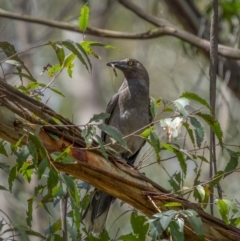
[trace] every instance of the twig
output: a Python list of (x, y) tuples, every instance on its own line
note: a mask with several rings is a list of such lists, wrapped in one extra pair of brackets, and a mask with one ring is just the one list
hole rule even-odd
[[(217, 51), (218, 45), (217, 47), (218, 41), (218, 0), (213, 0), (213, 10), (211, 22), (210, 41), (210, 69), (209, 73), (210, 77), (210, 104), (213, 111), (213, 115), (215, 116), (216, 102), (216, 86), (217, 64)], [(216, 155), (215, 139), (215, 135), (212, 129), (210, 129), (210, 172), (209, 174), (211, 179), (216, 172), (217, 172)], [(210, 206), (211, 214), (214, 215), (214, 210), (213, 206), (214, 200), (214, 190), (212, 187), (210, 190)], [(218, 194), (220, 198), (222, 198), (221, 189), (219, 183), (218, 185)]]
[(149, 200), (158, 212), (161, 213), (161, 210), (157, 207), (155, 203), (149, 195), (147, 195), (147, 196)]
[(66, 220), (67, 214), (67, 207), (68, 197), (68, 193), (62, 197), (60, 203), (61, 218), (62, 228), (63, 238), (62, 236), (63, 240), (64, 241), (68, 241), (67, 228), (67, 218)]

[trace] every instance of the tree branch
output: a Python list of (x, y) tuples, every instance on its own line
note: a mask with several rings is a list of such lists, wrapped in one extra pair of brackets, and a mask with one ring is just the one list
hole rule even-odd
[[(135, 4), (127, 0), (118, 0), (121, 4), (143, 19), (161, 28), (165, 34), (166, 35), (170, 35), (178, 38), (189, 43), (190, 44), (201, 49), (203, 49), (208, 52), (210, 51), (210, 42), (204, 39), (198, 37), (186, 31), (178, 29), (178, 28), (166, 20), (161, 18), (158, 18), (149, 14)], [(239, 59), (239, 57), (240, 50), (233, 49), (233, 48), (222, 45), (218, 45), (218, 54), (227, 58), (238, 59)], [(235, 51), (239, 52), (235, 55), (234, 53)]]
[[(210, 93), (209, 91), (210, 99), (210, 104), (212, 108), (214, 116), (215, 116), (216, 102), (216, 86), (217, 68), (218, 58), (217, 54), (218, 38), (218, 0), (213, 0), (213, 10), (211, 22), (210, 39), (210, 68), (209, 72), (210, 78)], [(211, 128), (210, 129), (210, 172), (209, 174), (211, 179), (216, 173), (217, 171), (216, 156), (215, 135), (215, 134)], [(213, 216), (214, 212), (214, 188), (211, 188), (210, 201), (210, 207), (211, 213)], [(218, 184), (218, 192), (219, 198), (222, 198), (220, 187), (219, 182)]]
[[(210, 42), (204, 39), (198, 37), (186, 31), (179, 29), (164, 19), (157, 18), (145, 12), (141, 8), (134, 4), (128, 1), (124, 0), (119, 0), (119, 2), (139, 16), (149, 22), (153, 24), (158, 27), (148, 31), (140, 33), (128, 33), (88, 27), (84, 34), (94, 35), (95, 36), (111, 38), (128, 39), (137, 39), (141, 40), (155, 38), (165, 36), (172, 36), (180, 39), (196, 47), (204, 50), (208, 52), (210, 51)], [(35, 23), (57, 28), (71, 31), (75, 32), (82, 33), (77, 25), (67, 23), (53, 20), (37, 18), (25, 15), (21, 15), (0, 9), (0, 16), (2, 17)], [(240, 50), (229, 47), (222, 45), (218, 45), (218, 55), (231, 59), (240, 59)]]
[[(160, 186), (145, 176), (121, 162), (110, 156), (110, 161), (106, 160), (98, 150), (92, 151), (87, 151), (83, 140), (79, 132), (74, 133), (74, 139), (69, 142), (62, 135), (72, 136), (74, 125), (73, 122), (70, 129), (69, 126), (55, 125), (51, 127), (54, 134), (57, 129), (60, 138), (53, 138), (48, 134), (50, 130), (48, 127), (52, 125), (47, 123), (47, 126), (41, 125), (38, 137), (39, 140), (47, 152), (49, 156), (55, 152), (63, 152), (68, 146), (70, 149), (69, 155), (76, 161), (70, 164), (64, 164), (60, 162), (51, 162), (51, 165), (60, 172), (63, 172), (85, 181), (99, 189), (112, 195), (128, 203), (148, 216), (152, 216), (156, 211), (156, 205), (162, 212), (171, 208), (166, 206), (167, 203), (177, 202), (182, 205), (178, 207), (174, 207), (174, 209), (192, 209), (196, 211), (202, 219), (205, 236), (205, 240), (211, 240), (234, 241), (239, 240), (240, 234), (240, 230), (234, 227), (225, 224), (220, 220), (206, 213), (196, 205), (187, 200), (170, 193)], [(27, 136), (22, 140), (21, 144), (28, 143), (28, 134), (34, 133), (37, 127), (34, 123), (30, 123), (26, 121), (22, 124), (16, 126), (16, 122), (21, 122), (21, 117), (11, 111), (17, 108), (23, 109), (30, 106), (31, 100), (28, 96), (24, 96), (21, 92), (9, 85), (6, 89), (6, 83), (0, 79), (0, 137), (12, 143), (16, 143), (22, 135)], [(20, 104), (9, 110), (7, 104), (5, 107), (5, 100), (11, 101), (13, 93), (21, 99), (25, 99)], [(185, 240), (197, 241), (199, 238), (188, 225), (184, 228)], [(65, 120), (53, 111), (50, 113), (47, 108), (42, 108), (42, 114), (48, 114), (53, 117), (58, 115), (58, 119)], [(33, 113), (28, 110), (25, 115), (31, 115), (39, 111), (35, 112), (31, 106)], [(36, 110), (41, 105), (40, 102), (36, 107)], [(36, 117), (32, 116), (32, 118), (39, 118), (39, 116)], [(80, 140), (75, 142), (76, 138)], [(2, 91), (8, 89), (3, 93)]]
[[(196, 1), (188, 0), (184, 1), (172, 0), (164, 0), (165, 4), (169, 7), (171, 13), (177, 18), (178, 22), (182, 25), (184, 29), (195, 35), (199, 35), (205, 39), (210, 39), (210, 26), (207, 20), (203, 14), (198, 10), (196, 5)], [(228, 59), (224, 59), (218, 58), (218, 64), (219, 68), (217, 69), (217, 73), (219, 77), (223, 80), (229, 77), (228, 86), (236, 96), (240, 100), (240, 81), (239, 83), (240, 75), (240, 64), (236, 61)], [(201, 48), (201, 52), (208, 58), (210, 57), (208, 53)], [(221, 41), (219, 38), (218, 42), (222, 45)], [(230, 72), (230, 77), (229, 75)]]

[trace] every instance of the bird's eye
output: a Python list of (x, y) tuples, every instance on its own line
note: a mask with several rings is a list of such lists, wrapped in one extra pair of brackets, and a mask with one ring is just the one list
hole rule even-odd
[(133, 65), (133, 62), (132, 61), (128, 61), (128, 65), (131, 66)]

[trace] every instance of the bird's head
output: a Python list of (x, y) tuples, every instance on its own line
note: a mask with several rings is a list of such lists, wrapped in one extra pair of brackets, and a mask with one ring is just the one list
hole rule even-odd
[(144, 79), (148, 81), (149, 80), (148, 73), (144, 66), (137, 60), (131, 58), (127, 58), (123, 60), (110, 61), (112, 62), (107, 63), (107, 67), (108, 66), (115, 68), (116, 68), (122, 71), (124, 75), (127, 80), (130, 79)]

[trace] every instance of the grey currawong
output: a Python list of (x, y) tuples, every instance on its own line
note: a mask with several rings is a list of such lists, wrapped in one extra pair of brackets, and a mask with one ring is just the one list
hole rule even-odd
[[(128, 147), (131, 152), (128, 151), (117, 143), (112, 146), (122, 158), (123, 158), (132, 166), (138, 154), (145, 141), (141, 137), (137, 136), (144, 130), (143, 128), (150, 124), (152, 118), (150, 113), (149, 92), (149, 76), (147, 71), (141, 63), (134, 59), (128, 58), (123, 60), (109, 62), (107, 65), (118, 69), (122, 71), (125, 78), (119, 90), (111, 99), (107, 107), (106, 112), (110, 114), (110, 118), (106, 119), (105, 124), (112, 126), (119, 130), (124, 136), (130, 136), (125, 139), (127, 143)], [(83, 215), (83, 221), (88, 231), (92, 232), (96, 235), (102, 232), (105, 226), (107, 217), (111, 204), (115, 199), (114, 197), (97, 189), (95, 189), (93, 196), (88, 206)], [(105, 143), (109, 143), (110, 139), (106, 133), (102, 133), (102, 138)], [(135, 132), (137, 132), (134, 135), (129, 135)]]

